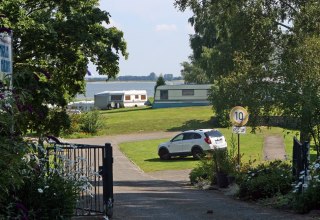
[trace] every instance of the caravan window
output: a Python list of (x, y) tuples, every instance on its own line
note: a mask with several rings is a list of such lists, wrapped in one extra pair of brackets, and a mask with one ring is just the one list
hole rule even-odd
[(194, 90), (192, 89), (186, 89), (182, 90), (182, 96), (194, 96)]
[(160, 100), (168, 100), (168, 90), (160, 90)]
[(139, 95), (135, 95), (135, 99), (139, 99)]
[(122, 95), (111, 95), (111, 101), (121, 101), (122, 99)]
[(131, 96), (130, 95), (126, 95), (125, 98), (125, 100), (131, 100)]
[(146, 100), (146, 95), (141, 95), (141, 100)]

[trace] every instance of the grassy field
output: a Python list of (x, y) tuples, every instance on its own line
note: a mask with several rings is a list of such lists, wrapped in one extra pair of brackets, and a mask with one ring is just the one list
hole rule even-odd
[[(192, 159), (192, 157), (183, 158), (174, 158), (168, 161), (164, 161), (160, 160), (157, 154), (157, 147), (161, 142), (168, 141), (168, 139), (161, 139), (157, 140), (153, 140), (134, 142), (124, 143), (120, 144), (120, 149), (136, 164), (143, 170), (146, 172), (158, 171), (162, 170), (185, 169), (190, 169), (195, 167), (198, 162), (197, 160)], [(262, 153), (264, 137), (267, 135), (283, 135), (286, 147), (286, 151), (288, 155), (288, 159), (292, 157), (292, 140), (294, 133), (280, 128), (274, 128), (270, 129), (266, 128), (261, 128), (254, 134), (249, 132), (246, 134), (240, 135), (240, 154), (243, 155), (241, 159), (242, 162), (246, 162), (256, 160), (258, 163), (263, 161), (263, 157)], [(223, 128), (219, 129), (227, 139), (229, 150), (233, 145), (237, 151), (237, 136), (232, 134), (231, 129)]]
[(178, 131), (199, 128), (207, 128), (211, 127), (210, 119), (213, 115), (213, 112), (210, 106), (205, 106), (203, 107), (170, 108), (162, 109), (153, 109), (149, 107), (141, 108), (130, 108), (113, 110), (101, 111), (101, 119), (102, 127), (98, 134), (99, 135), (107, 135), (122, 134), (140, 132), (165, 131)]
[[(135, 108), (128, 108), (100, 111), (101, 115), (100, 122), (102, 126), (96, 136), (146, 132), (161, 131), (179, 131), (202, 128), (213, 128), (211, 120), (214, 113), (209, 105), (203, 107), (168, 108), (160, 109), (153, 109), (149, 107)], [(159, 161), (157, 153), (157, 147), (159, 143), (168, 140), (154, 140), (148, 141), (121, 144), (121, 150), (133, 161), (145, 171), (149, 171), (173, 169), (185, 169), (194, 167), (197, 162), (190, 158), (184, 159), (177, 159), (167, 162)], [(240, 135), (240, 153), (243, 154), (242, 161), (247, 161), (251, 160), (263, 161), (263, 157), (262, 153), (264, 137), (268, 135), (276, 134), (284, 137), (287, 155), (290, 160), (292, 157), (292, 138), (297, 132), (285, 130), (281, 128), (275, 128), (269, 129), (264, 127), (257, 130), (255, 134), (250, 133), (251, 129), (247, 127), (247, 134)], [(228, 146), (231, 147), (232, 133), (230, 128), (220, 128), (219, 130), (224, 134), (228, 142)], [(74, 134), (68, 138), (83, 137), (87, 137), (90, 135), (82, 134)], [(235, 135), (234, 140), (237, 147), (237, 138)], [(139, 147), (139, 151), (135, 150)]]

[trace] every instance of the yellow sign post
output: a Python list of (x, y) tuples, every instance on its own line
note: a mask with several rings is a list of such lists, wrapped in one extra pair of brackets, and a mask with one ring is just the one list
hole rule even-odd
[(238, 166), (240, 166), (240, 133), (245, 133), (245, 129), (244, 125), (247, 124), (249, 116), (247, 110), (244, 108), (240, 106), (235, 106), (237, 107), (232, 108), (230, 112), (230, 119), (233, 125), (234, 125), (233, 130), (234, 133), (237, 133), (238, 139)]

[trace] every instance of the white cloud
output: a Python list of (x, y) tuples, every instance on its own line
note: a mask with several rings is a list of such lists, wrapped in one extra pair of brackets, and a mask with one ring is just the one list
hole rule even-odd
[(155, 31), (159, 32), (162, 31), (176, 31), (177, 29), (176, 25), (172, 24), (159, 24), (161, 25), (157, 25), (155, 28)]

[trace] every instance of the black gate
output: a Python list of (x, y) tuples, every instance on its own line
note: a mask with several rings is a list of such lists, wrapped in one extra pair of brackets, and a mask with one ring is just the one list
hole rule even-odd
[(296, 180), (297, 181), (298, 181), (302, 173), (301, 173), (303, 170), (303, 173), (306, 177), (308, 174), (308, 169), (310, 161), (310, 143), (308, 142), (303, 143), (303, 144), (298, 141), (296, 137), (294, 137), (293, 142), (293, 150), (292, 169), (292, 173)]
[[(64, 143), (56, 143), (51, 147), (47, 148), (47, 156), (48, 160), (54, 162), (53, 164), (58, 164), (63, 166), (63, 172), (73, 174), (88, 184), (83, 186), (77, 204), (75, 215), (79, 216), (86, 215), (84, 216), (93, 215), (106, 215), (111, 218), (113, 211), (113, 165), (112, 146), (108, 143), (104, 146), (88, 145)], [(52, 163), (48, 162), (48, 166), (52, 166)]]

